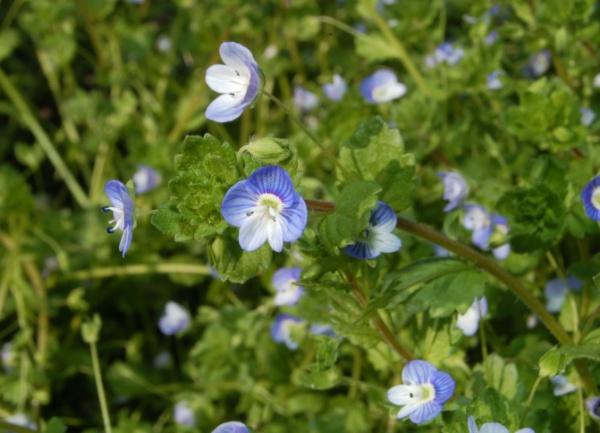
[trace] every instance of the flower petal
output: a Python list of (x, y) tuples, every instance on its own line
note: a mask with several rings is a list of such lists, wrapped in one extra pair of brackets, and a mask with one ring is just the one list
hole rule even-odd
[(370, 243), (372, 249), (381, 253), (391, 253), (396, 252), (400, 249), (402, 244), (400, 238), (392, 233), (381, 232), (373, 228)]
[(221, 205), (221, 213), (225, 220), (231, 225), (239, 228), (248, 217), (248, 213), (253, 211), (254, 208), (257, 204), (258, 196), (247, 188), (247, 181), (243, 180), (237, 183), (227, 191)]
[(222, 94), (213, 101), (207, 108), (205, 114), (206, 118), (210, 120), (222, 123), (234, 120), (241, 115), (245, 108), (242, 102), (244, 95), (237, 94), (233, 96), (230, 94)]
[(122, 254), (122, 257), (125, 257), (125, 255), (129, 249), (131, 245), (132, 239), (132, 235), (133, 229), (129, 226), (125, 226), (125, 227), (122, 234), (119, 245), (119, 250)]
[(283, 248), (283, 241), (282, 224), (278, 217), (275, 221), (268, 221), (266, 229), (267, 233), (267, 237), (269, 244), (273, 250), (277, 252), (281, 252)]
[(600, 188), (600, 176), (596, 176), (585, 186), (581, 193), (581, 199), (583, 202), (585, 211), (589, 218), (595, 221), (600, 221), (600, 208), (598, 204), (594, 198), (600, 195), (598, 191)]
[(367, 243), (361, 241), (347, 246), (343, 248), (344, 253), (354, 258), (359, 259), (366, 260), (376, 258), (380, 253), (376, 251)]
[(267, 239), (267, 229), (265, 220), (261, 214), (255, 214), (245, 219), (240, 228), (239, 235), (239, 241), (240, 245), (244, 251), (254, 251), (264, 244)]
[(244, 96), (249, 84), (247, 76), (242, 76), (240, 72), (231, 67), (223, 65), (213, 65), (208, 68), (205, 75), (205, 80), (207, 84), (212, 90), (222, 94), (231, 93), (237, 94), (241, 92)]
[(410, 385), (405, 385), (397, 385), (389, 389), (387, 393), (387, 397), (390, 402), (396, 405), (406, 405), (413, 401), (413, 398), (410, 397), (411, 387)]
[(109, 199), (112, 205), (113, 206), (122, 209), (125, 205), (123, 199), (124, 197), (128, 197), (129, 193), (127, 187), (121, 182), (117, 180), (110, 180), (106, 182), (104, 189), (106, 195)]
[(283, 240), (286, 242), (294, 242), (302, 236), (307, 223), (308, 214), (306, 204), (302, 197), (296, 194), (296, 201), (292, 207), (284, 209), (281, 214), (284, 221)]
[(257, 65), (255, 60), (250, 50), (241, 44), (234, 42), (223, 42), (219, 48), (220, 55), (224, 63), (234, 69), (241, 69), (246, 68), (249, 70)]
[(535, 433), (535, 431), (533, 429), (529, 428), (525, 428), (521, 429), (515, 432), (516, 433)]
[(428, 362), (421, 360), (414, 360), (407, 363), (403, 369), (402, 374), (402, 379), (404, 383), (409, 384), (422, 384), (431, 383), (431, 379), (432, 379), (437, 370), (433, 365)]
[(410, 414), (410, 418), (413, 423), (417, 424), (421, 424), (426, 422), (434, 418), (440, 414), (442, 410), (442, 406), (435, 401), (430, 401), (430, 402), (418, 405), (414, 411)]
[(479, 433), (476, 423), (473, 417), (469, 415), (468, 420), (468, 426), (469, 432), (467, 433)]
[(370, 219), (370, 224), (380, 230), (390, 232), (396, 227), (397, 221), (397, 217), (395, 213), (392, 208), (383, 201), (379, 201), (377, 205), (371, 214)]
[(235, 421), (231, 421), (219, 425), (218, 427), (214, 429), (212, 433), (249, 433), (248, 429), (243, 423)]
[(397, 82), (375, 87), (372, 92), (372, 97), (375, 102), (383, 103), (388, 102), (401, 97), (406, 93), (407, 89), (403, 83)]
[(455, 389), (455, 382), (453, 378), (447, 373), (437, 371), (439, 372), (434, 373), (434, 377), (432, 383), (435, 389), (436, 394), (435, 401), (440, 404), (440, 406), (450, 399)]
[(481, 428), (479, 432), (480, 433), (510, 433), (508, 429), (501, 424), (493, 422), (491, 423), (485, 423)]
[(268, 193), (276, 195), (282, 201), (285, 208), (291, 207), (295, 204), (296, 196), (293, 183), (288, 173), (282, 168), (278, 166), (265, 166), (254, 171), (247, 180), (249, 189), (257, 194), (263, 194)]

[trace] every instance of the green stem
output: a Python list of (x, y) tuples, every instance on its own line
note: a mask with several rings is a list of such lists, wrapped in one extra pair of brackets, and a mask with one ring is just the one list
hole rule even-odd
[(7, 433), (7, 432), (20, 433), (34, 433), (37, 431), (22, 426), (4, 421), (0, 421), (0, 432)]
[(529, 411), (535, 394), (543, 378), (542, 376), (538, 376), (535, 381), (531, 389), (528, 397), (526, 401), (524, 410), (523, 414), (521, 418), (521, 423), (525, 423), (524, 422)]
[(104, 388), (100, 369), (98, 356), (96, 343), (91, 341), (90, 346), (90, 350), (94, 375), (101, 411), (105, 432), (106, 433), (112, 433), (111, 426), (110, 417)]
[(73, 280), (100, 279), (117, 276), (138, 275), (142, 275), (156, 273), (160, 274), (162, 273), (166, 274), (175, 273), (205, 275), (210, 275), (211, 271), (210, 267), (206, 265), (202, 265), (181, 263), (163, 263), (154, 265), (138, 264), (97, 268), (77, 271), (64, 275), (65, 279)]
[(583, 396), (583, 392), (581, 388), (578, 388), (577, 394), (578, 392), (579, 408), (579, 421), (580, 421), (579, 425), (580, 429), (579, 428), (580, 433), (585, 433), (586, 428), (585, 427), (585, 404)]
[(90, 204), (86, 195), (74, 176), (64, 162), (46, 133), (29, 108), (21, 94), (13, 84), (5, 73), (0, 68), (0, 87), (9, 97), (15, 106), (20, 116), (22, 121), (29, 129), (52, 163), (54, 167), (63, 180), (78, 204), (82, 207), (86, 207)]

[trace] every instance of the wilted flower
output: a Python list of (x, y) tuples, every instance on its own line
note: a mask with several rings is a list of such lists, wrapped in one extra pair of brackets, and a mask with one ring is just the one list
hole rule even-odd
[(463, 218), (463, 226), (467, 229), (472, 231), (472, 243), (482, 249), (488, 249), (490, 239), (492, 232), (492, 223), (491, 216), (487, 210), (483, 207), (478, 205), (465, 205), (464, 207), (466, 212)]
[(395, 386), (388, 390), (387, 397), (392, 404), (403, 406), (397, 415), (398, 420), (409, 417), (414, 424), (422, 424), (434, 418), (440, 414), (444, 404), (453, 394), (455, 387), (455, 382), (449, 374), (439, 371), (431, 364), (422, 360), (415, 360), (407, 363), (404, 367), (402, 373), (403, 384)]
[(575, 385), (568, 381), (567, 377), (563, 375), (556, 375), (558, 376), (551, 377), (550, 380), (553, 386), (553, 394), (556, 396), (561, 396), (566, 395), (573, 392), (577, 390), (577, 388)]
[(134, 227), (134, 205), (127, 188), (123, 183), (117, 180), (110, 180), (105, 185), (104, 191), (111, 203), (111, 206), (103, 207), (104, 212), (112, 211), (113, 215), (113, 219), (108, 224), (115, 224), (114, 227), (107, 228), (107, 233), (112, 233), (117, 230), (121, 230), (122, 234), (119, 246), (119, 250), (124, 257), (130, 247), (132, 239), (132, 235)]
[[(506, 427), (501, 424), (493, 422), (483, 424), (479, 430), (472, 416), (468, 416), (468, 425), (469, 433), (510, 433)], [(530, 428), (522, 428), (514, 433), (536, 433)]]
[(22, 413), (16, 413), (4, 419), (9, 423), (14, 425), (21, 426), (27, 428), (31, 430), (37, 430), (37, 426), (35, 422), (32, 421), (29, 417)]
[(295, 191), (291, 178), (285, 170), (277, 166), (266, 166), (256, 170), (247, 180), (240, 181), (230, 188), (223, 199), (221, 210), (224, 219), (233, 226), (240, 228), (239, 241), (243, 251), (254, 251), (268, 241), (273, 250), (279, 252), (283, 250), (283, 242), (294, 242), (302, 235), (307, 222), (307, 209), (303, 198)]
[(227, 422), (219, 425), (216, 429), (214, 429), (212, 433), (249, 433), (248, 429), (243, 423), (235, 421), (230, 421), (232, 422)]
[(569, 276), (565, 279), (557, 278), (548, 281), (545, 287), (545, 295), (547, 299), (546, 308), (549, 312), (556, 313), (560, 311), (565, 301), (568, 289), (580, 290), (582, 286), (582, 281), (573, 276)]
[(401, 240), (393, 232), (396, 226), (397, 220), (396, 213), (385, 203), (380, 200), (371, 214), (368, 227), (363, 232), (360, 239), (353, 244), (349, 245), (344, 248), (344, 252), (350, 256), (359, 259), (372, 259), (377, 257), (382, 253), (392, 253), (398, 251), (401, 247)]
[(595, 221), (600, 221), (600, 176), (596, 176), (585, 186), (581, 193), (581, 198), (583, 202), (585, 211), (589, 218)]
[(308, 112), (316, 108), (319, 104), (319, 100), (317, 95), (301, 86), (295, 86), (294, 90), (293, 99), (294, 104), (299, 110)]
[(334, 74), (332, 83), (327, 83), (322, 86), (325, 94), (330, 100), (335, 101), (340, 101), (345, 94), (347, 90), (347, 86), (346, 81), (338, 74)]
[(160, 184), (161, 180), (161, 176), (156, 170), (151, 167), (144, 165), (140, 165), (137, 170), (133, 176), (133, 180), (136, 190), (136, 194), (143, 194), (152, 190), (156, 188)]
[(183, 332), (188, 329), (190, 322), (190, 316), (189, 312), (176, 302), (171, 301), (166, 304), (163, 316), (159, 319), (159, 328), (164, 335), (174, 335)]
[(274, 341), (279, 343), (283, 343), (291, 350), (296, 350), (300, 344), (297, 341), (293, 340), (292, 333), (293, 328), (304, 323), (304, 321), (298, 317), (283, 313), (277, 315), (274, 320), (271, 327), (271, 335)]
[(600, 397), (596, 396), (593, 396), (586, 399), (586, 407), (591, 417), (595, 419), (600, 420)]
[(480, 320), (487, 315), (488, 309), (487, 299), (484, 297), (476, 299), (464, 314), (459, 314), (457, 320), (457, 327), (467, 336), (472, 336), (478, 331)]
[(233, 42), (225, 42), (221, 44), (219, 52), (224, 64), (213, 65), (208, 68), (205, 75), (205, 81), (212, 90), (221, 94), (206, 109), (206, 118), (217, 122), (229, 122), (239, 117), (245, 109), (253, 102), (257, 95), (260, 87), (260, 79), (259, 68), (251, 52), (243, 45)]
[(490, 90), (497, 90), (502, 88), (503, 84), (500, 78), (503, 74), (503, 71), (499, 70), (496, 70), (488, 74), (486, 79), (487, 83), (487, 88)]
[(272, 281), (276, 294), (274, 302), (276, 306), (291, 306), (296, 304), (303, 294), (304, 290), (302, 286), (296, 284), (300, 278), (301, 272), (300, 268), (295, 267), (293, 268), (281, 268), (273, 274)]
[(468, 195), (469, 191), (469, 187), (463, 176), (456, 172), (439, 172), (438, 175), (441, 178), (444, 185), (444, 200), (448, 201), (447, 205), (444, 207), (444, 211), (448, 212), (456, 208), (461, 205)]
[(526, 68), (529, 75), (533, 77), (538, 77), (542, 75), (547, 72), (550, 67), (551, 63), (552, 55), (550, 51), (546, 49), (541, 51), (530, 57), (528, 64)]
[(176, 424), (177, 424), (189, 427), (194, 427), (196, 423), (195, 416), (193, 410), (189, 406), (187, 402), (181, 401), (174, 406), (173, 415)]
[(583, 126), (588, 127), (595, 121), (596, 117), (596, 113), (592, 110), (588, 108), (584, 107), (580, 108), (581, 119), (580, 121)]
[(380, 69), (363, 80), (360, 85), (360, 91), (365, 100), (371, 103), (385, 103), (401, 97), (406, 93), (406, 86), (397, 80), (395, 73), (389, 69)]

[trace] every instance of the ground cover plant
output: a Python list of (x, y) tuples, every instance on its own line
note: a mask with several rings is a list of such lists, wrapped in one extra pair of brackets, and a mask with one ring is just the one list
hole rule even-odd
[(598, 432), (600, 423), (600, 126), (595, 117), (600, 105), (600, 5), (591, 0), (341, 0), (175, 1), (129, 0), (1, 0), (0, 17), (0, 432), (101, 432), (326, 433), (408, 432), (489, 433)]

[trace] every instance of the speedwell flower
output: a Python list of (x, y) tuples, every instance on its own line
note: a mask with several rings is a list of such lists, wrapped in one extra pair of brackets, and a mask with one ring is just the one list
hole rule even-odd
[(295, 86), (294, 90), (293, 99), (294, 105), (300, 110), (306, 112), (311, 111), (319, 105), (319, 100), (317, 95), (301, 86)]
[(547, 72), (550, 67), (552, 58), (552, 54), (549, 50), (545, 49), (537, 53), (530, 57), (526, 70), (527, 74), (535, 78), (540, 76)]
[(173, 415), (175, 423), (181, 425), (189, 427), (194, 427), (196, 423), (195, 416), (193, 410), (189, 406), (187, 402), (181, 401), (174, 406)]
[(219, 425), (218, 427), (214, 429), (212, 433), (249, 433), (247, 426), (240, 422), (235, 421), (231, 421)]
[(472, 231), (472, 243), (482, 249), (487, 249), (488, 247), (493, 228), (492, 223), (492, 218), (488, 211), (482, 206), (470, 204), (464, 206), (466, 212), (463, 219), (463, 226), (467, 229)]
[(300, 278), (301, 272), (300, 268), (295, 267), (293, 268), (281, 268), (273, 274), (272, 281), (274, 287), (276, 291), (276, 294), (274, 302), (276, 306), (290, 306), (295, 305), (304, 293), (304, 288), (296, 283)]
[(581, 193), (581, 198), (583, 202), (586, 214), (588, 215), (588, 217), (595, 221), (600, 221), (600, 176), (596, 176), (586, 185)]
[(25, 427), (30, 430), (37, 430), (37, 424), (31, 420), (28, 416), (22, 413), (16, 413), (8, 417), (6, 417), (5, 421), (11, 424), (23, 427)]
[(577, 387), (569, 381), (567, 377), (563, 375), (558, 375), (550, 378), (550, 380), (553, 386), (553, 392), (554, 396), (563, 396), (576, 391)]
[(497, 31), (495, 30), (493, 30), (485, 36), (484, 41), (485, 45), (490, 46), (494, 44), (499, 39), (499, 35)]
[(401, 240), (393, 232), (396, 226), (397, 221), (397, 217), (393, 210), (385, 203), (380, 200), (371, 214), (368, 227), (363, 232), (361, 238), (354, 243), (345, 247), (344, 252), (350, 256), (359, 259), (372, 259), (377, 257), (382, 253), (392, 253), (398, 251), (401, 247)]
[(586, 401), (586, 407), (591, 417), (595, 419), (600, 420), (600, 397), (598, 396), (592, 396), (594, 397), (589, 397)]
[(584, 107), (583, 106), (580, 110), (581, 117), (580, 121), (583, 126), (588, 127), (595, 121), (596, 117), (596, 113), (592, 110), (588, 108)]
[(164, 335), (174, 335), (183, 332), (188, 329), (190, 322), (190, 317), (189, 312), (176, 302), (171, 301), (166, 304), (163, 316), (159, 319), (159, 328)]
[(545, 295), (547, 299), (546, 308), (549, 312), (558, 313), (561, 309), (567, 296), (568, 289), (577, 290), (581, 289), (582, 285), (582, 281), (573, 276), (567, 276), (567, 279), (559, 278), (555, 278), (548, 281), (545, 287)]
[(474, 301), (467, 311), (463, 314), (459, 314), (456, 323), (458, 328), (467, 336), (473, 336), (478, 330), (480, 320), (487, 314), (488, 308), (487, 299), (483, 296), (482, 298), (476, 299)]
[(331, 337), (335, 337), (336, 335), (334, 331), (330, 325), (322, 324), (312, 324), (309, 329), (310, 333), (314, 335), (323, 335)]
[(385, 103), (401, 97), (406, 93), (406, 86), (397, 80), (395, 73), (389, 69), (380, 69), (363, 80), (360, 85), (360, 92), (367, 102), (374, 103)]
[(295, 327), (304, 324), (303, 320), (295, 316), (283, 313), (277, 315), (274, 320), (271, 327), (271, 335), (273, 340), (279, 343), (283, 343), (291, 350), (296, 350), (300, 344), (292, 338), (292, 331)]
[[(506, 218), (497, 214), (492, 215), (493, 232), (496, 233), (505, 238), (508, 234), (509, 230), (508, 222)], [(492, 252), (496, 259), (501, 260), (505, 260), (509, 255), (511, 251), (510, 243), (505, 243), (497, 247), (493, 248)]]
[(213, 65), (208, 68), (205, 75), (205, 80), (208, 86), (216, 92), (221, 93), (207, 108), (205, 114), (207, 119), (222, 123), (234, 120), (240, 116), (245, 109), (253, 102), (257, 95), (260, 87), (260, 77), (259, 68), (251, 52), (243, 45), (233, 42), (223, 42), (220, 47), (219, 52), (224, 64)]
[(330, 100), (335, 101), (340, 101), (345, 94), (347, 90), (347, 86), (346, 81), (338, 74), (334, 74), (332, 83), (327, 83), (322, 86), (325, 94)]
[(387, 396), (389, 401), (394, 404), (403, 406), (397, 415), (398, 420), (409, 417), (414, 424), (422, 424), (436, 417), (441, 413), (444, 403), (452, 396), (455, 386), (455, 382), (449, 374), (439, 371), (431, 363), (421, 360), (414, 360), (407, 363), (404, 367), (402, 373), (403, 384), (395, 386), (388, 390)]
[(136, 194), (143, 194), (150, 191), (154, 189), (159, 185), (161, 181), (161, 177), (158, 171), (157, 171), (151, 167), (144, 165), (140, 165), (137, 170), (133, 176), (133, 181), (135, 185)]
[(463, 176), (456, 172), (439, 172), (438, 175), (441, 178), (444, 185), (444, 200), (448, 201), (447, 205), (444, 207), (444, 211), (448, 212), (458, 207), (466, 198), (469, 192), (469, 188), (467, 183)]
[(248, 251), (256, 250), (267, 241), (273, 250), (279, 252), (283, 250), (283, 242), (294, 242), (302, 235), (307, 222), (307, 207), (302, 197), (295, 191), (291, 178), (285, 170), (277, 166), (265, 166), (252, 173), (248, 179), (240, 181), (230, 188), (223, 200), (221, 207), (221, 212), (225, 220), (233, 226), (240, 228), (239, 235), (239, 242), (243, 250)]
[(464, 50), (459, 47), (455, 47), (452, 43), (448, 42), (444, 42), (437, 47), (435, 51), (435, 58), (438, 64), (444, 62), (450, 65), (456, 64), (463, 58), (464, 54)]
[[(468, 425), (469, 433), (510, 433), (506, 427), (501, 424), (495, 422), (487, 423), (483, 424), (479, 430), (472, 416), (468, 416)], [(536, 433), (530, 428), (522, 428), (514, 433)]]
[(109, 223), (115, 226), (107, 228), (107, 233), (112, 233), (117, 230), (121, 230), (122, 234), (119, 246), (119, 250), (124, 258), (131, 244), (134, 225), (134, 205), (127, 188), (123, 183), (117, 180), (110, 180), (105, 185), (104, 192), (111, 202), (111, 206), (107, 206), (103, 208), (104, 213), (112, 210), (113, 218)]
[(503, 84), (500, 78), (503, 74), (503, 71), (499, 70), (496, 70), (488, 74), (486, 79), (487, 85), (488, 90), (497, 90), (502, 88)]

